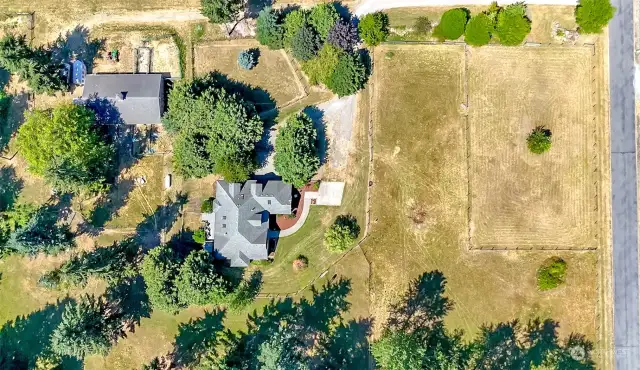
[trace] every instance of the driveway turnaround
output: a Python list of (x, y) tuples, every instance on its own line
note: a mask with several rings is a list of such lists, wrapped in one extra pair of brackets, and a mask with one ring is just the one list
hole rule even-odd
[(618, 10), (609, 25), (610, 90), (610, 103), (612, 192), (613, 277), (614, 293), (614, 346), (615, 366), (616, 370), (640, 369), (640, 319), (638, 267), (638, 236), (636, 150), (635, 126), (634, 55), (633, 2), (625, 0), (613, 0), (612, 3)]

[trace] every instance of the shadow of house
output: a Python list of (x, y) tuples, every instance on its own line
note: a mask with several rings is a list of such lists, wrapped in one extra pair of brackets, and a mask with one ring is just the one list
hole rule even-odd
[(11, 166), (7, 167), (0, 167), (0, 212), (10, 209), (13, 205), (23, 187), (23, 180), (16, 176), (15, 168)]
[[(48, 304), (44, 307), (25, 316), (20, 316), (13, 320), (7, 321), (0, 329), (0, 341), (5, 349), (15, 353), (17, 362), (20, 366), (17, 368), (25, 368), (34, 363), (37, 357), (42, 354), (49, 353), (51, 344), (50, 339), (51, 335), (55, 329), (61, 322), (63, 312), (68, 305), (75, 301), (67, 297), (53, 304)], [(78, 359), (69, 357), (63, 357), (63, 367), (66, 369), (82, 369), (82, 364)]]
[(101, 57), (101, 53), (105, 50), (105, 39), (90, 39), (90, 32), (88, 28), (82, 25), (78, 25), (72, 30), (66, 32), (64, 36), (61, 33), (54, 42), (48, 45), (47, 49), (51, 52), (53, 61), (60, 63), (68, 62), (74, 59), (82, 60), (85, 63), (88, 73), (92, 72), (93, 66), (96, 58)]
[(324, 112), (318, 108), (314, 106), (307, 106), (303, 111), (313, 122), (317, 132), (317, 147), (321, 165), (325, 164), (328, 159), (328, 154), (329, 146), (326, 133), (326, 121), (324, 117)]

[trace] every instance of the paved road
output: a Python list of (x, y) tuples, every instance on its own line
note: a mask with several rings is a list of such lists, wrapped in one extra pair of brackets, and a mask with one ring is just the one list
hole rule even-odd
[(609, 26), (610, 82), (610, 93), (611, 107), (610, 111), (611, 137), (612, 194), (613, 269), (614, 301), (614, 334), (615, 366), (617, 370), (640, 369), (640, 319), (638, 267), (638, 230), (636, 157), (634, 71), (633, 1), (628, 0), (612, 0), (613, 5), (618, 9)]

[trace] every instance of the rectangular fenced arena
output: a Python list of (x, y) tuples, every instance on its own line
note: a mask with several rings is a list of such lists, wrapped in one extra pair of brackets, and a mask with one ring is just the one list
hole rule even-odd
[[(595, 250), (601, 242), (601, 200), (602, 184), (601, 159), (608, 154), (607, 146), (600, 137), (605, 123), (599, 104), (601, 72), (595, 66), (595, 48), (587, 46), (563, 47), (496, 47), (466, 48), (466, 76), (468, 96), (467, 117), (469, 172), (469, 244), (471, 249), (574, 250)], [(543, 126), (552, 132), (552, 147), (547, 153), (532, 154), (527, 147), (527, 136), (536, 126)]]

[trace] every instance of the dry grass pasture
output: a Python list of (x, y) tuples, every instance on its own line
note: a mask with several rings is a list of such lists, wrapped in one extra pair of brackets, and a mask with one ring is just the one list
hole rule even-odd
[[(463, 46), (385, 45), (375, 50), (376, 68), (374, 74), (373, 120), (374, 124), (374, 176), (371, 236), (362, 248), (371, 264), (371, 312), (378, 326), (386, 320), (388, 306), (398, 299), (410, 280), (424, 272), (437, 269), (443, 272), (448, 281), (447, 295), (455, 302), (454, 310), (447, 317), (448, 327), (463, 329), (468, 337), (473, 336), (482, 323), (494, 323), (519, 318), (525, 320), (535, 317), (552, 318), (560, 323), (560, 336), (578, 332), (596, 340), (597, 258), (595, 253), (558, 253), (569, 265), (565, 284), (554, 290), (540, 293), (536, 286), (536, 268), (550, 255), (545, 252), (528, 252), (516, 251), (500, 252), (468, 251), (468, 183), (467, 138), (465, 108), (465, 51)], [(536, 177), (536, 173), (528, 173), (527, 177)]]
[[(519, 48), (493, 47), (468, 50), (469, 129), (470, 151), (471, 248), (526, 249), (596, 249), (599, 245), (602, 232), (598, 217), (598, 200), (601, 177), (599, 163), (601, 144), (599, 129), (603, 121), (594, 108), (596, 101), (593, 65), (595, 58), (591, 47), (536, 48), (532, 47)], [(552, 146), (550, 151), (541, 155), (530, 154), (526, 144), (527, 135), (537, 126), (543, 126), (552, 132)]]
[[(281, 50), (271, 50), (261, 46), (254, 40), (240, 40), (229, 42), (208, 42), (195, 45), (195, 75), (203, 75), (209, 72), (218, 71), (238, 81), (249, 84), (256, 88), (264, 90), (275, 101), (278, 106), (284, 106), (306, 95), (303, 83), (285, 52)], [(237, 60), (238, 55), (241, 51), (255, 48), (259, 50), (258, 64), (251, 70), (244, 70), (239, 67)], [(258, 95), (259, 101), (268, 100)]]

